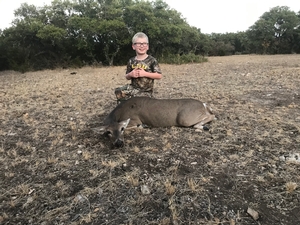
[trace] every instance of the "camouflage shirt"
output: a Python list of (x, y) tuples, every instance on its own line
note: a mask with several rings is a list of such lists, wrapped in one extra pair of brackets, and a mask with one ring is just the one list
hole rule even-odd
[[(154, 57), (153, 57), (149, 55), (146, 59), (142, 60), (138, 60), (134, 57), (130, 58), (128, 63), (127, 65), (126, 74), (137, 68), (139, 68), (143, 69), (147, 72), (156, 73), (154, 72), (159, 73), (161, 74), (161, 70), (157, 61)], [(145, 91), (153, 91), (154, 81), (155, 80), (150, 78), (144, 77), (140, 77), (138, 78), (132, 78), (131, 80), (131, 84), (134, 88)]]

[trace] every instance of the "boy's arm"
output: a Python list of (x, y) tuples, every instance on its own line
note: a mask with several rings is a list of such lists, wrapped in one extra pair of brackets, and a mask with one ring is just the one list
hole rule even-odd
[(151, 72), (146, 71), (142, 69), (143, 70), (140, 70), (139, 76), (142, 77), (147, 77), (153, 79), (161, 79), (162, 77), (162, 75), (160, 67), (157, 60), (153, 57), (152, 58), (152, 59), (150, 63), (150, 66), (149, 66), (151, 70)]
[(132, 73), (131, 72), (126, 74), (125, 73), (125, 77), (128, 81), (129, 80), (132, 78)]
[(145, 76), (153, 79), (161, 79), (162, 77), (162, 73), (159, 65), (157, 60), (155, 60), (157, 59), (153, 57), (153, 60), (151, 64), (153, 64), (149, 67), (151, 67), (151, 73), (147, 72), (146, 72)]
[(131, 60), (129, 60), (127, 64), (125, 76), (126, 79), (129, 80), (131, 79), (131, 73), (133, 70), (131, 64)]
[(133, 70), (129, 73), (128, 73), (125, 75), (126, 79), (130, 80), (131, 78), (146, 77), (153, 79), (160, 79), (162, 78), (162, 74), (161, 74), (157, 72), (151, 73), (153, 72), (148, 72), (143, 69), (135, 69)]
[(153, 79), (160, 79), (162, 78), (162, 74), (157, 72), (148, 72), (142, 69), (140, 69), (139, 72), (139, 77), (147, 77)]

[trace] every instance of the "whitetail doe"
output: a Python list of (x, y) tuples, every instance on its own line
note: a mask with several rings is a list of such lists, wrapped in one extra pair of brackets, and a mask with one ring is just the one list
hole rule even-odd
[(154, 127), (169, 127), (173, 126), (186, 127), (193, 127), (196, 129), (200, 129), (207, 128), (202, 125), (210, 122), (215, 119), (215, 116), (207, 105), (195, 99), (158, 99), (146, 97), (133, 97), (126, 101), (120, 103), (105, 119), (102, 126), (98, 130), (106, 132), (110, 137), (114, 146), (117, 147), (122, 147), (124, 143), (123, 133), (126, 128), (132, 128), (141, 126)]

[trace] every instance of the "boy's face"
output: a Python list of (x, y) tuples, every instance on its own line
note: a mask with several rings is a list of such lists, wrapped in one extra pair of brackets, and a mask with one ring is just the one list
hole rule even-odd
[(142, 55), (146, 54), (149, 48), (149, 46), (148, 42), (146, 38), (138, 38), (134, 41), (136, 42), (132, 45), (133, 50), (135, 50), (137, 54)]

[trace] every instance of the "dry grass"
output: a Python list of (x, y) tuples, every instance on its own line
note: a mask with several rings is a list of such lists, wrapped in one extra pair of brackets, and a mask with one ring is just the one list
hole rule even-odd
[[(0, 73), (0, 216), (1, 224), (155, 224), (234, 224), (299, 224), (300, 196), (299, 183), (300, 155), (300, 55), (249, 56), (211, 57), (207, 63), (176, 66), (172, 65), (162, 65), (163, 79), (156, 82), (156, 98), (175, 98), (192, 97), (206, 102), (213, 108), (218, 120), (211, 123), (209, 132), (196, 132), (188, 128), (157, 128), (125, 131), (126, 145), (121, 149), (112, 149), (107, 138), (92, 131), (116, 105), (113, 88), (125, 84), (124, 67), (78, 69), (76, 75), (71, 75), (71, 70), (38, 71), (24, 74), (8, 71)], [(259, 218), (256, 222), (247, 212), (248, 207), (258, 212)]]

